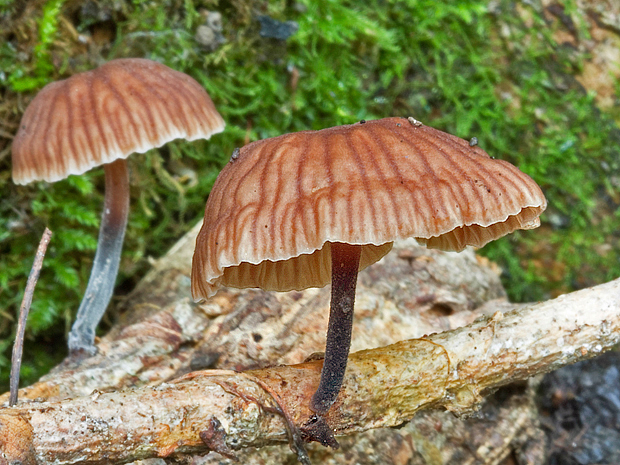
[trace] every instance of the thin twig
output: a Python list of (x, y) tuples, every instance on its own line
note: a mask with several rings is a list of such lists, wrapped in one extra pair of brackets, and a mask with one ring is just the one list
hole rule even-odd
[(299, 463), (306, 465), (310, 465), (310, 461), (298, 428), (295, 424), (286, 406), (278, 394), (268, 385), (258, 378), (245, 373), (241, 373), (242, 375), (251, 380), (258, 385), (271, 396), (277, 407), (267, 410), (282, 416), (287, 427), (287, 432), (289, 435), (289, 445), (291, 449), (297, 456)]
[(17, 403), (18, 397), (19, 377), (23, 351), (23, 342), (27, 318), (32, 301), (34, 291), (42, 266), (43, 261), (52, 233), (47, 227), (44, 232), (37, 250), (33, 265), (29, 276), (21, 305), (15, 341), (12, 354), (12, 361), (10, 379), (10, 389), (9, 406), (13, 406)]
[(258, 386), (264, 391), (269, 394), (275, 403), (275, 407), (271, 407), (263, 403), (258, 399), (241, 391), (225, 381), (215, 381), (223, 390), (233, 395), (238, 396), (249, 402), (253, 402), (266, 411), (277, 414), (283, 417), (289, 437), (289, 445), (291, 449), (297, 456), (299, 462), (304, 465), (310, 465), (310, 461), (298, 428), (295, 424), (290, 413), (280, 397), (270, 386), (260, 379), (247, 373), (228, 370), (210, 370), (205, 371), (190, 373), (179, 379), (173, 381), (170, 383), (176, 383), (189, 380), (198, 375), (202, 377), (213, 377), (237, 375), (248, 379)]

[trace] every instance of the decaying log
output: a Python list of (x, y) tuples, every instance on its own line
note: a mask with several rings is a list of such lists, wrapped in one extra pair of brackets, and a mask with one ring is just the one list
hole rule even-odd
[[(268, 446), (257, 451), (241, 448), (281, 443), (287, 440), (287, 428), (278, 410), (276, 399), (298, 425), (308, 417), (307, 402), (318, 381), (321, 361), (298, 364), (312, 353), (323, 349), (330, 289), (313, 289), (302, 292), (270, 293), (253, 290), (223, 290), (205, 304), (193, 304), (188, 297), (189, 265), (195, 230), (156, 265), (151, 273), (123, 305), (125, 313), (113, 330), (98, 342), (99, 354), (78, 363), (68, 360), (39, 382), (20, 391), (21, 405), (0, 409), (0, 462), (13, 458), (26, 463), (119, 463), (151, 457), (182, 458), (215, 450), (226, 456), (237, 454), (243, 462), (284, 463), (291, 460), (286, 446)], [(493, 265), (471, 253), (447, 254), (418, 247), (412, 240), (398, 243), (391, 254), (359, 275), (353, 349), (343, 391), (328, 420), (340, 436), (369, 429), (405, 424), (401, 429), (376, 429), (340, 439), (341, 452), (310, 446), (311, 459), (318, 463), (498, 463), (509, 454), (524, 458), (522, 463), (542, 463), (544, 451), (529, 388), (494, 397), (483, 406), (484, 419), (463, 421), (444, 411), (421, 412), (412, 422), (406, 423), (419, 409), (444, 408), (461, 415), (478, 407), (482, 396), (504, 384), (603, 352), (617, 341), (620, 308), (620, 285), (617, 281), (528, 307), (507, 303)], [(209, 454), (198, 463), (223, 463), (220, 454)], [(362, 349), (394, 344), (367, 352)], [(447, 332), (425, 336), (441, 329)]]
[[(32, 386), (20, 390), (19, 399), (45, 398), (49, 400), (88, 395), (95, 389), (100, 391), (161, 383), (200, 368), (214, 368), (243, 370), (282, 364), (300, 363), (313, 353), (324, 350), (330, 295), (329, 287), (298, 292), (272, 293), (255, 290), (224, 289), (204, 304), (194, 304), (189, 296), (191, 256), (199, 227), (195, 227), (160, 261), (122, 305), (124, 318), (97, 344), (98, 355), (78, 362), (68, 360)], [(458, 254), (429, 250), (409, 240), (395, 244), (394, 249), (385, 259), (362, 272), (358, 283), (352, 351), (387, 345), (395, 342), (465, 325), (487, 310), (481, 308), (485, 302), (494, 301), (504, 309), (515, 307), (506, 303), (496, 266), (468, 251)], [(7, 399), (0, 396), (0, 403)]]
[[(343, 388), (337, 402), (328, 415), (328, 422), (340, 436), (371, 428), (396, 426), (410, 419), (420, 409), (442, 407), (459, 414), (471, 411), (478, 405), (484, 392), (594, 355), (615, 345), (620, 338), (620, 279), (597, 287), (572, 293), (550, 301), (480, 318), (465, 327), (376, 349), (360, 351), (351, 355)], [(216, 450), (232, 455), (232, 449), (266, 445), (287, 439), (287, 428), (281, 416), (268, 412), (275, 408), (284, 408), (298, 425), (312, 415), (306, 406), (318, 383), (321, 360), (301, 364), (237, 372), (217, 370), (193, 372), (173, 382), (118, 392), (100, 393), (59, 402), (34, 402), (0, 410), (5, 438), (16, 417), (25, 421), (32, 432), (32, 441), (26, 443), (20, 460), (35, 463), (79, 463), (127, 462), (145, 458), (193, 454)]]

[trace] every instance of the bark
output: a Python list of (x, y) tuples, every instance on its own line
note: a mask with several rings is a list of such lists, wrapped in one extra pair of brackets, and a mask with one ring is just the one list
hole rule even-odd
[[(24, 427), (29, 431), (31, 440), (25, 442), (16, 459), (31, 463), (98, 463), (135, 461), (139, 459), (203, 453), (214, 450), (233, 455), (232, 449), (263, 446), (287, 440), (287, 427), (282, 415), (274, 414), (274, 410), (287, 411), (297, 426), (311, 416), (309, 401), (318, 384), (322, 362), (318, 360), (291, 366), (281, 366), (239, 373), (226, 370), (210, 370), (194, 372), (169, 383), (117, 392), (103, 393), (56, 402), (34, 402), (0, 410), (5, 437), (23, 437)], [(341, 436), (373, 428), (397, 426), (409, 420), (421, 409), (442, 407), (457, 414), (470, 412), (477, 407), (488, 390), (592, 356), (613, 347), (620, 337), (620, 279), (606, 284), (573, 293), (547, 302), (481, 318), (462, 328), (352, 354), (339, 398), (327, 416), (328, 424)]]
[[(251, 290), (224, 290), (203, 305), (192, 304), (188, 298), (190, 253), (196, 229), (163, 259), (124, 304), (125, 318), (98, 344), (99, 354), (79, 363), (68, 361), (34, 386), (21, 390), (19, 406), (0, 409), (0, 461), (20, 460), (25, 463), (118, 463), (160, 457), (179, 460), (214, 450), (230, 457), (239, 449), (269, 446), (288, 440), (288, 428), (280, 412), (286, 412), (297, 426), (309, 418), (308, 402), (318, 383), (322, 360), (298, 363), (323, 346), (329, 303), (329, 288), (277, 294)], [(620, 280), (534, 305), (518, 306), (506, 303), (494, 267), (470, 251), (458, 254), (429, 251), (405, 240), (382, 261), (359, 274), (353, 346), (341, 394), (326, 419), (340, 436), (376, 429), (341, 440), (344, 451), (332, 451), (311, 446), (310, 455), (315, 463), (496, 463), (513, 452), (526, 463), (540, 463), (544, 456), (530, 389), (526, 385), (502, 391), (483, 406), (486, 420), (460, 420), (442, 411), (421, 415), (407, 423), (420, 409), (445, 409), (458, 415), (469, 414), (481, 405), (482, 397), (502, 386), (600, 353), (616, 344), (620, 335)], [(256, 452), (247, 449), (238, 453), (245, 463), (260, 461), (283, 463), (291, 458), (281, 447), (268, 447)], [(209, 455), (196, 461), (207, 463), (222, 460)], [(401, 430), (378, 429), (406, 424)], [(421, 336), (443, 328), (443, 333)], [(380, 349), (361, 350), (388, 344)], [(208, 366), (217, 369), (194, 371)]]
[[(97, 356), (77, 361), (67, 360), (37, 383), (20, 391), (19, 399), (45, 398), (49, 400), (88, 395), (96, 388), (100, 391), (160, 383), (197, 369), (216, 368), (243, 370), (282, 364), (300, 363), (313, 353), (324, 351), (331, 288), (311, 289), (302, 292), (272, 293), (255, 290), (224, 289), (203, 304), (194, 304), (189, 296), (191, 257), (198, 229), (198, 224), (165, 256), (154, 265), (153, 269), (120, 307), (123, 316), (110, 332), (97, 343)], [(455, 328), (472, 322), (480, 313), (473, 311), (489, 300), (498, 299), (509, 309), (496, 267), (470, 251), (459, 254), (427, 250), (410, 240), (398, 244), (385, 259), (360, 273), (357, 289), (352, 351), (381, 346), (440, 330)], [(0, 395), (0, 403), (7, 398)]]

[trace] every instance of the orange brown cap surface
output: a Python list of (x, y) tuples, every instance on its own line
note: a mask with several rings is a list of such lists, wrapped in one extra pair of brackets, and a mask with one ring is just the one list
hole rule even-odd
[(326, 285), (331, 279), (330, 241), (362, 245), (360, 270), (373, 263), (390, 251), (394, 239), (413, 237), (433, 248), (458, 251), (469, 245), (479, 247), (514, 230), (535, 228), (540, 224), (538, 217), (547, 205), (540, 187), (528, 176), (506, 161), (493, 159), (481, 149), (462, 139), (421, 124), (412, 118), (386, 118), (316, 131), (305, 131), (254, 142), (236, 151), (217, 179), (206, 205), (204, 224), (198, 236), (192, 269), (192, 293), (195, 299), (210, 297), (220, 286), (251, 287), (282, 291)]
[(208, 138), (224, 129), (224, 122), (204, 89), (193, 78), (159, 63), (145, 59), (132, 58), (113, 60), (94, 70), (77, 74), (67, 79), (49, 84), (41, 90), (26, 109), (12, 147), (13, 179), (16, 184), (25, 184), (35, 180), (56, 181), (74, 174), (80, 174), (94, 167), (127, 157), (134, 152), (144, 152), (177, 138), (193, 139)]

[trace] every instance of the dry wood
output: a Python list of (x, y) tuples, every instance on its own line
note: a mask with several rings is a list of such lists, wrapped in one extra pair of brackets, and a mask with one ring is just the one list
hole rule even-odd
[[(620, 338), (620, 279), (609, 283), (569, 294), (553, 300), (482, 318), (464, 327), (419, 339), (403, 341), (383, 348), (360, 351), (350, 357), (343, 390), (327, 419), (338, 435), (343, 435), (367, 429), (399, 425), (422, 409), (443, 407), (456, 413), (469, 412), (479, 404), (482, 395), (490, 389), (596, 355), (616, 344)], [(193, 372), (171, 383), (110, 393), (100, 393), (59, 402), (34, 402), (0, 410), (3, 436), (21, 435), (24, 428), (31, 433), (31, 441), (25, 441), (17, 456), (6, 457), (32, 463), (85, 463), (124, 462), (151, 457), (163, 457), (200, 453), (213, 449), (228, 452), (233, 449), (270, 444), (287, 439), (286, 427), (281, 417), (268, 412), (265, 406), (274, 406), (274, 397), (284, 404), (298, 425), (309, 417), (308, 401), (318, 382), (321, 360), (290, 366), (275, 367), (238, 373), (218, 370)], [(218, 432), (214, 441), (204, 441), (205, 431)], [(266, 383), (275, 395), (266, 392), (256, 380)], [(1, 452), (9, 454), (5, 445)]]
[[(0, 463), (14, 457), (26, 463), (124, 462), (149, 457), (187, 458), (213, 450), (230, 457), (232, 449), (243, 463), (291, 463), (287, 445), (237, 450), (244, 446), (276, 443), (288, 439), (282, 417), (269, 412), (275, 409), (274, 395), (298, 423), (307, 415), (307, 400), (319, 378), (320, 362), (261, 370), (255, 369), (282, 364), (296, 364), (323, 347), (329, 301), (329, 288), (286, 293), (269, 293), (252, 290), (223, 290), (203, 305), (193, 304), (188, 297), (190, 260), (197, 227), (173, 248), (119, 308), (124, 311), (120, 320), (98, 344), (99, 354), (79, 362), (68, 360), (33, 386), (20, 390), (21, 405), (12, 409), (0, 409)], [(354, 355), (341, 401), (329, 419), (340, 435), (405, 421), (419, 408), (447, 406), (457, 412), (468, 412), (492, 387), (596, 353), (597, 343), (579, 345), (582, 337), (595, 337), (582, 329), (565, 338), (564, 351), (535, 353), (528, 342), (529, 353), (518, 348), (519, 338), (505, 339), (511, 320), (524, 328), (525, 336), (534, 337), (532, 326), (541, 332), (541, 346), (554, 339), (535, 320), (500, 314), (521, 307), (506, 302), (495, 265), (467, 251), (459, 254), (438, 252), (417, 246), (414, 241), (402, 241), (383, 260), (359, 274), (353, 344), (354, 351), (395, 343), (441, 330), (445, 333), (379, 350), (375, 361), (366, 355)], [(406, 463), (410, 465), (445, 463), (497, 464), (510, 453), (528, 464), (544, 463), (545, 449), (544, 434), (540, 431), (531, 391), (510, 388), (507, 395), (493, 396), (482, 406), (483, 418), (462, 420), (442, 410), (422, 411), (400, 429), (376, 429), (340, 438), (341, 451), (309, 446), (312, 463)], [(203, 368), (250, 370), (247, 374), (204, 371), (179, 379), (186, 373)], [(534, 319), (555, 312), (553, 305), (563, 305), (561, 299), (540, 305), (548, 311), (533, 310)], [(195, 463), (210, 464), (230, 462), (217, 454), (209, 454)], [(449, 331), (471, 323), (480, 316), (486, 316), (472, 325), (474, 339), (469, 338), (467, 329)], [(359, 376), (368, 376), (368, 383), (378, 383), (383, 391), (372, 392)], [(590, 302), (592, 319), (604, 311)], [(406, 350), (392, 360), (391, 351), (399, 347)], [(532, 356), (533, 369), (518, 356)], [(513, 345), (500, 351), (500, 345), (509, 340)], [(589, 300), (573, 293), (567, 299)], [(570, 334), (571, 325), (565, 322), (562, 331)], [(499, 366), (510, 367), (506, 375)], [(260, 386), (270, 386), (271, 395)], [(535, 366), (536, 356), (544, 360)], [(7, 394), (0, 399), (6, 406)]]
[[(98, 355), (78, 362), (68, 360), (32, 386), (20, 390), (20, 399), (58, 399), (88, 395), (96, 389), (101, 391), (161, 383), (200, 368), (217, 368), (241, 370), (302, 362), (311, 354), (324, 349), (329, 303), (329, 287), (289, 293), (271, 293), (254, 290), (223, 290), (204, 304), (195, 305), (189, 297), (189, 275), (193, 245), (199, 228), (195, 227), (166, 256), (156, 263), (153, 270), (121, 306), (125, 311), (121, 320), (98, 344)], [(486, 311), (482, 306), (485, 302), (501, 299), (496, 304), (507, 310), (515, 306), (504, 301), (505, 294), (493, 264), (474, 255), (471, 250), (459, 254), (439, 252), (420, 247), (413, 240), (397, 243), (388, 257), (359, 274), (352, 351), (381, 346), (441, 330), (452, 329), (469, 323)], [(4, 402), (7, 396), (0, 396), (0, 402)]]

